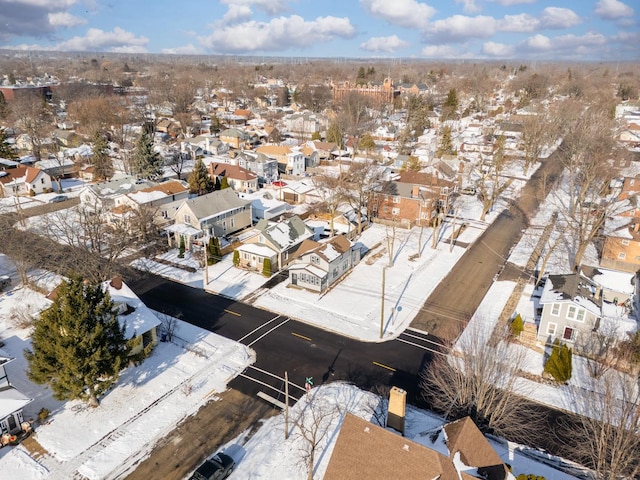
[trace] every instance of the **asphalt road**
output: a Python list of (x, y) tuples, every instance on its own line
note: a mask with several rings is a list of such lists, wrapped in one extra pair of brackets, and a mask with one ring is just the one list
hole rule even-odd
[(349, 381), (364, 389), (383, 389), (390, 386), (405, 388), (410, 403), (419, 403), (418, 388), (419, 372), (435, 353), (437, 339), (418, 332), (407, 331), (395, 340), (382, 343), (366, 343), (351, 339), (239, 302), (215, 295), (152, 275), (129, 284), (145, 304), (155, 310), (178, 318), (246, 345), (256, 351), (257, 361), (229, 385), (249, 395), (256, 395), (261, 391), (282, 402), (284, 398), (284, 372), (288, 371), (291, 397), (298, 398), (304, 393), (305, 378), (312, 377), (315, 385), (337, 380)]

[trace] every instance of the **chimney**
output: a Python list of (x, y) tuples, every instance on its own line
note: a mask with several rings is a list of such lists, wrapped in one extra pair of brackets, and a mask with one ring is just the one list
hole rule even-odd
[(404, 436), (405, 427), (406, 403), (406, 391), (400, 388), (393, 386), (390, 391), (387, 420), (387, 426), (393, 428), (398, 431)]
[(635, 223), (633, 227), (633, 231), (637, 233), (639, 231), (640, 227), (640, 223)]
[(122, 288), (123, 284), (122, 278), (119, 276), (114, 276), (110, 282), (110, 286), (117, 290), (119, 290)]

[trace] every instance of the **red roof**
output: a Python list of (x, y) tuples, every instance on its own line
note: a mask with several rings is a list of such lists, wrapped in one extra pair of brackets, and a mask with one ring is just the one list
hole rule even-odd
[(278, 187), (283, 187), (287, 185), (286, 182), (282, 181), (276, 181), (271, 183), (273, 184), (271, 185)]

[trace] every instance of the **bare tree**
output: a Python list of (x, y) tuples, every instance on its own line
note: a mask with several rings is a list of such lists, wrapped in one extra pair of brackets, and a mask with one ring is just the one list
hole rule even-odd
[(345, 188), (346, 176), (340, 163), (339, 172), (335, 175), (328, 173), (321, 175), (313, 176), (313, 183), (321, 199), (324, 209), (330, 217), (330, 236), (334, 237), (334, 220), (340, 206), (345, 200)]
[(365, 206), (372, 190), (380, 182), (382, 173), (375, 162), (367, 160), (363, 162), (352, 162), (346, 174), (346, 181), (344, 187), (344, 195), (352, 208), (356, 211), (357, 217), (357, 233), (359, 236), (362, 231), (362, 210)]
[(481, 216), (481, 220), (484, 221), (487, 214), (496, 201), (509, 184), (509, 179), (502, 177), (502, 173), (508, 161), (508, 157), (504, 154), (504, 137), (499, 136), (497, 140), (492, 162), (490, 166), (482, 165), (481, 179), (477, 184), (481, 201), (483, 205)]
[(636, 378), (617, 371), (612, 370), (597, 378), (590, 378), (589, 383), (573, 388), (571, 392), (571, 402), (581, 414), (564, 420), (561, 433), (566, 440), (566, 449), (593, 470), (593, 479), (598, 480), (617, 480), (621, 478), (637, 478), (640, 473), (640, 402), (640, 396)]
[(28, 135), (31, 145), (32, 152), (37, 162), (42, 159), (42, 152), (45, 140), (53, 129), (53, 118), (51, 114), (49, 106), (43, 97), (34, 93), (20, 95), (11, 105), (12, 117), (19, 129), (23, 132)]
[(482, 330), (478, 323), (471, 323), (460, 337), (453, 350), (448, 355), (436, 355), (421, 376), (420, 386), (424, 396), (428, 399), (436, 410), (443, 413), (449, 418), (459, 418), (468, 414), (481, 429), (510, 439), (523, 441), (535, 432), (538, 427), (536, 421), (523, 413), (523, 408), (527, 392), (517, 383), (520, 366), (523, 360), (524, 350), (515, 348), (509, 343), (507, 330), (498, 338), (493, 338), (491, 332)]
[(550, 114), (544, 105), (537, 103), (536, 107), (532, 113), (524, 118), (521, 140), (524, 148), (524, 174), (527, 175), (529, 168), (535, 164), (539, 159), (545, 147), (554, 141), (558, 131), (557, 125), (553, 122)]

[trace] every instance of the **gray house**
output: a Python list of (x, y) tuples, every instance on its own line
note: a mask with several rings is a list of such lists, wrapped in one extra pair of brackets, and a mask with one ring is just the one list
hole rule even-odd
[(260, 153), (245, 151), (236, 155), (236, 159), (239, 166), (255, 173), (258, 177), (258, 181), (260, 184), (271, 183), (278, 179), (278, 164), (277, 160)]
[(602, 288), (586, 277), (579, 273), (561, 275), (548, 275), (539, 302), (542, 312), (539, 325), (537, 339), (551, 345), (556, 339), (574, 346), (581, 336), (585, 336), (599, 327), (602, 314), (603, 301), (602, 296)]
[(4, 366), (14, 360), (14, 359), (6, 355), (5, 351), (0, 350), (0, 438), (3, 439), (7, 436), (20, 434), (24, 428), (23, 408), (33, 400), (22, 393), (14, 387), (10, 383)]
[(184, 201), (175, 214), (175, 223), (166, 229), (169, 239), (169, 245), (179, 246), (180, 238), (184, 237), (187, 249), (196, 239), (213, 236), (218, 237), (234, 233), (252, 225), (251, 201), (242, 199), (232, 189), (227, 188)]
[(354, 247), (347, 237), (339, 235), (322, 244), (312, 240), (305, 240), (301, 245), (296, 255), (289, 267), (289, 278), (290, 284), (321, 293), (330, 287), (355, 266), (360, 260), (360, 249)]

